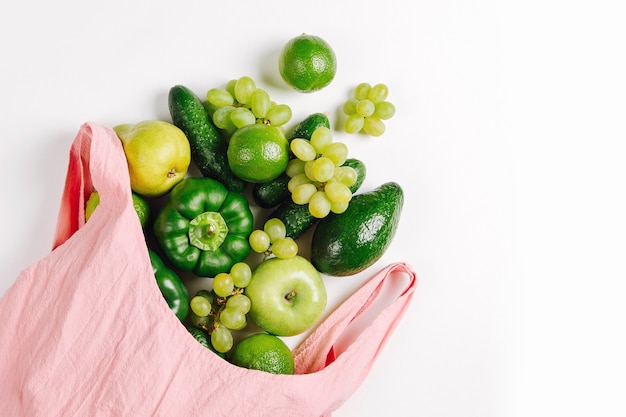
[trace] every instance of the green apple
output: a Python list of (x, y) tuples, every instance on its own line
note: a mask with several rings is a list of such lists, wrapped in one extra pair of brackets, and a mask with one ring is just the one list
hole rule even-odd
[(122, 142), (128, 164), (130, 177), (131, 189), (142, 196), (151, 197), (158, 197), (167, 193), (186, 176), (191, 160), (191, 151), (189, 142), (182, 130), (170, 123), (158, 120), (147, 120), (132, 124), (123, 124), (113, 128)]
[(245, 289), (245, 294), (250, 298), (251, 304), (249, 315), (257, 326), (269, 333), (278, 336), (292, 336), (304, 332), (317, 322), (325, 310), (327, 299), (326, 287), (319, 273), (307, 259), (298, 255), (291, 258), (271, 258), (262, 262), (254, 269), (250, 283)]

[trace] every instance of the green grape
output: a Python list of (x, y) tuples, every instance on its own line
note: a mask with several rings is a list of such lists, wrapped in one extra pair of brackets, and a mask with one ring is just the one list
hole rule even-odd
[(230, 274), (233, 280), (235, 287), (240, 288), (245, 288), (249, 283), (251, 279), (251, 268), (247, 263), (243, 262), (238, 262), (231, 267)]
[(224, 106), (216, 109), (213, 114), (212, 119), (214, 123), (217, 127), (221, 129), (228, 130), (236, 127), (232, 121), (230, 116), (231, 112), (235, 110), (235, 107), (231, 106)]
[(388, 94), (388, 87), (384, 84), (379, 83), (375, 85), (368, 91), (367, 98), (374, 103), (382, 102), (387, 98)]
[(224, 89), (234, 98), (235, 98), (235, 86), (237, 82), (237, 79), (230, 79), (226, 84)]
[(371, 85), (368, 83), (360, 83), (360, 85), (359, 83), (355, 89), (354, 96), (355, 100), (361, 100), (366, 99), (371, 88)]
[(331, 202), (324, 191), (317, 191), (312, 197), (310, 201), (308, 206), (310, 214), (317, 218), (324, 218), (329, 214), (331, 206)]
[(281, 126), (288, 122), (292, 118), (292, 113), (291, 109), (288, 105), (284, 104), (278, 104), (267, 111), (265, 119), (268, 120), (270, 125), (275, 126)]
[(356, 113), (356, 106), (359, 101), (355, 98), (351, 98), (344, 102), (343, 108), (342, 109), (345, 115), (351, 115)]
[(216, 275), (213, 280), (213, 291), (220, 297), (227, 297), (233, 292), (234, 288), (234, 284), (232, 276), (228, 273), (223, 272)]
[[(303, 184), (311, 183), (312, 180), (309, 178), (305, 170), (305, 173), (299, 174), (295, 176), (290, 179), (287, 185), (288, 189), (291, 193), (293, 193), (295, 189), (299, 186)], [(306, 170), (306, 166), (310, 163), (308, 163), (304, 165)]]
[(211, 343), (215, 350), (221, 353), (225, 353), (230, 351), (233, 345), (233, 338), (232, 333), (229, 329), (224, 326), (220, 325), (214, 329), (211, 333)]
[(335, 164), (333, 165), (339, 166), (343, 164), (346, 160), (348, 155), (348, 147), (342, 142), (333, 142), (325, 147), (323, 154), (323, 156), (328, 158)]
[(232, 95), (226, 90), (221, 88), (212, 88), (207, 91), (206, 97), (207, 95), (207, 101), (211, 104), (216, 107), (231, 106), (234, 104), (234, 99)]
[(253, 79), (247, 76), (241, 76), (236, 82), (234, 86), (234, 96), (237, 101), (242, 104), (247, 104), (253, 92), (256, 88), (256, 84)]
[(299, 174), (303, 174), (304, 173), (304, 169), (305, 161), (303, 161), (297, 158), (293, 158), (291, 159), (290, 159), (285, 170), (285, 174), (289, 177), (292, 178)]
[(347, 202), (343, 203), (331, 202), (331, 206), (330, 208), (331, 212), (335, 213), (336, 214), (341, 214), (346, 211), (349, 205), (349, 203)]
[(286, 227), (284, 223), (280, 219), (276, 218), (270, 218), (265, 222), (263, 230), (268, 234), (272, 243), (279, 239), (286, 237)]
[(328, 127), (321, 126), (314, 130), (311, 136), (310, 142), (314, 149), (318, 154), (322, 154), (325, 150), (328, 145), (333, 141), (332, 133)]
[(335, 169), (335, 165), (333, 161), (329, 158), (322, 155), (313, 162), (312, 171), (315, 181), (321, 182), (325, 182), (329, 180), (333, 177)]
[(207, 329), (211, 327), (213, 319), (213, 317), (209, 315), (205, 316), (199, 316), (193, 312), (193, 310), (192, 309), (189, 313), (189, 317), (191, 322), (193, 326), (203, 329)]
[(358, 115), (354, 114), (349, 116), (346, 120), (344, 124), (344, 130), (348, 133), (356, 133), (360, 131), (363, 127), (364, 123), (364, 118)]
[(299, 138), (294, 138), (290, 144), (290, 149), (295, 156), (302, 161), (310, 161), (316, 158), (317, 154), (316, 149), (311, 145), (310, 141), (305, 139)]
[(246, 320), (246, 316), (244, 312), (238, 309), (226, 306), (220, 313), (219, 320), (222, 325), (229, 329), (234, 330), (240, 330), (244, 328), (247, 324)]
[(256, 118), (265, 118), (268, 111), (270, 107), (271, 103), (269, 95), (266, 91), (260, 88), (256, 88), (252, 93), (250, 97), (250, 101), (249, 105), (252, 112)]
[(375, 109), (375, 104), (371, 101), (367, 99), (363, 99), (365, 100), (359, 100), (356, 106), (356, 114), (359, 116), (364, 117), (368, 117), (372, 115), (374, 113)]
[(294, 239), (290, 237), (285, 237), (274, 242), (272, 246), (272, 251), (274, 255), (278, 258), (285, 259), (291, 258), (297, 255), (298, 251), (298, 246)]
[(336, 181), (332, 181), (325, 184), (324, 191), (331, 202), (332, 203), (348, 203), (352, 197), (352, 193), (348, 187), (340, 182)]
[(238, 128), (248, 125), (256, 123), (256, 118), (252, 111), (247, 108), (243, 107), (238, 107), (230, 112), (230, 117), (233, 124)]
[(375, 108), (374, 116), (382, 120), (386, 120), (392, 118), (395, 114), (395, 106), (391, 102), (383, 101), (376, 103)]
[(206, 297), (195, 295), (190, 301), (190, 305), (191, 311), (195, 314), (200, 317), (205, 317), (210, 314), (212, 309), (211, 303)]
[(339, 182), (349, 187), (355, 184), (358, 178), (358, 174), (355, 169), (349, 166), (340, 166), (335, 168), (334, 179)]
[(258, 230), (253, 230), (249, 237), (249, 241), (252, 251), (259, 253), (263, 253), (269, 250), (270, 244), (271, 244), (269, 235), (265, 231), (256, 229)]
[(299, 185), (295, 188), (291, 195), (293, 202), (300, 205), (307, 204), (314, 193), (318, 191), (316, 186), (312, 183), (307, 183)]
[[(310, 182), (315, 181), (315, 177), (313, 172), (313, 168), (316, 160), (311, 160), (313, 161), (307, 161), (304, 166), (304, 173), (305, 177), (310, 181), (307, 182)], [(302, 183), (306, 182), (303, 179)]]
[(232, 308), (237, 309), (241, 311), (245, 314), (247, 314), (251, 307), (251, 302), (249, 298), (244, 294), (237, 294), (228, 298), (226, 304), (226, 308)]
[(372, 136), (380, 136), (384, 133), (385, 129), (384, 123), (379, 119), (375, 117), (369, 117), (365, 119), (363, 129), (364, 132)]

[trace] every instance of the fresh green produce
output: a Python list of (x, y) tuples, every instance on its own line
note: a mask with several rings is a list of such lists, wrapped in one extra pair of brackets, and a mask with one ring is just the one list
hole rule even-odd
[(335, 53), (329, 44), (322, 37), (306, 34), (301, 34), (289, 40), (283, 47), (279, 56), (278, 67), (280, 75), (287, 85), (298, 91), (308, 93), (320, 90), (330, 84), (334, 78), (337, 68), (337, 61)]
[(251, 307), (251, 300), (244, 294), (244, 289), (251, 283), (252, 272), (249, 265), (244, 262), (238, 262), (227, 272), (220, 273), (215, 276), (212, 290), (201, 290), (189, 301), (190, 315), (190, 320), (193, 326), (206, 332), (208, 336), (207, 343), (211, 349), (220, 354), (230, 351), (234, 342), (232, 331), (243, 329), (247, 324), (247, 315)]
[(374, 136), (381, 136), (385, 131), (386, 127), (384, 121), (393, 117), (396, 110), (394, 105), (390, 102), (386, 100), (388, 95), (388, 87), (384, 84), (380, 83), (373, 86), (367, 83), (359, 83), (355, 89), (354, 96), (346, 101), (343, 106), (343, 112), (348, 116), (344, 124), (344, 130), (348, 133), (353, 133), (362, 132)]
[[(290, 199), (286, 199), (275, 208), (271, 213), (268, 218), (276, 218), (280, 220), (285, 224), (286, 230), (286, 235), (294, 239), (297, 239), (319, 220), (311, 214), (307, 205), (301, 205), (294, 202)], [(364, 181), (366, 174), (366, 166), (361, 160), (353, 158), (348, 158), (343, 165), (354, 169), (357, 175), (357, 180), (349, 188), (352, 193), (356, 193)]]
[[(149, 203), (143, 198), (133, 191), (131, 194), (134, 208), (139, 218), (142, 228), (146, 227), (151, 213), (151, 209)], [(100, 197), (98, 191), (94, 190), (90, 195), (85, 205), (85, 221), (88, 221), (91, 216), (100, 202)]]
[(196, 341), (206, 348), (210, 350), (218, 355), (224, 359), (226, 359), (226, 355), (224, 353), (218, 352), (214, 349), (210, 342), (210, 337), (207, 332), (201, 329), (194, 326), (188, 325), (185, 326), (189, 333), (193, 336)]
[(299, 334), (311, 327), (322, 315), (326, 306), (327, 298), (326, 287), (319, 273), (306, 258), (298, 255), (285, 259), (275, 257), (262, 261), (252, 272), (252, 278), (245, 291), (251, 302), (250, 317), (260, 328), (271, 334), (278, 336), (291, 336)]
[(253, 229), (253, 216), (247, 200), (242, 194), (229, 190), (218, 181), (210, 178), (188, 177), (172, 189), (167, 201), (157, 215), (153, 227), (155, 237), (167, 258), (175, 268), (184, 271), (193, 271), (197, 276), (212, 277), (222, 272), (226, 272), (236, 263), (244, 260), (250, 252), (248, 238)]
[(229, 166), (234, 174), (245, 181), (253, 183), (260, 183), (273, 180), (284, 172), (289, 160), (289, 144), (281, 130), (273, 126), (260, 123), (247, 125), (236, 130), (230, 138), (227, 151), (227, 158)]
[(403, 191), (399, 184), (392, 182), (388, 182), (369, 192), (355, 195), (347, 210), (341, 215), (330, 215), (326, 218), (319, 221), (313, 234), (311, 245), (311, 262), (320, 272), (336, 276), (343, 276), (352, 275), (364, 270), (378, 260), (384, 253), (390, 244), (395, 234), (402, 210), (404, 199)]
[[(263, 208), (270, 208), (275, 207), (291, 195), (287, 185), (290, 178), (285, 172), (272, 181), (255, 184), (252, 190), (252, 196), (255, 203)], [(322, 113), (313, 113), (300, 122), (292, 131), (287, 138), (289, 142), (295, 138), (300, 138), (310, 140), (313, 133), (318, 127), (325, 127), (330, 129), (330, 123), (328, 117)]]
[(253, 124), (264, 124), (276, 127), (282, 126), (288, 122), (292, 116), (291, 108), (285, 104), (278, 104), (272, 101), (267, 91), (257, 86), (255, 81), (248, 76), (243, 76), (237, 79), (230, 80), (224, 88), (212, 88), (208, 90), (206, 96), (207, 100), (206, 105), (213, 122), (228, 138), (239, 128)]
[(165, 264), (159, 255), (153, 250), (149, 249), (149, 256), (152, 268), (159, 288), (169, 307), (179, 320), (183, 321), (187, 317), (189, 306), (188, 292), (186, 287), (178, 274), (167, 266)]
[(231, 363), (244, 368), (258, 370), (275, 374), (294, 374), (295, 366), (293, 355), (291, 351), (284, 341), (278, 337), (265, 333), (258, 333), (246, 337), (238, 343), (232, 352), (230, 359)]
[[(129, 172), (131, 189), (142, 196), (151, 197), (159, 197), (164, 195), (168, 192), (186, 176), (191, 160), (191, 154), (190, 145), (183, 131), (176, 126), (167, 122), (158, 120), (145, 120), (134, 124), (123, 124), (116, 126), (114, 130), (121, 141), (127, 161)], [(151, 161), (147, 165), (145, 161)]]
[(227, 155), (228, 142), (220, 133), (214, 125), (208, 113), (201, 100), (188, 87), (177, 85), (170, 89), (168, 97), (168, 104), (173, 123), (183, 131), (187, 138), (191, 148), (191, 159), (203, 176), (215, 179), (222, 183), (228, 190), (241, 192), (245, 189), (246, 183), (234, 175), (228, 164)]
[(288, 184), (288, 188), (291, 193), (292, 199), (296, 204), (307, 205), (311, 214), (317, 218), (324, 218), (331, 212), (339, 214), (346, 210), (352, 197), (352, 193), (349, 187), (353, 185), (357, 178), (356, 172), (350, 167), (343, 165), (348, 155), (348, 147), (342, 142), (333, 142), (331, 130), (325, 127), (319, 127), (313, 133), (310, 140), (295, 137), (290, 144), (290, 148), (296, 159), (291, 161), (286, 172), (291, 178)]
[(286, 226), (280, 219), (274, 218), (269, 218), (264, 224), (262, 229), (253, 230), (249, 238), (249, 242), (253, 251), (265, 254), (265, 260), (273, 255), (279, 258), (290, 258), (296, 256), (298, 252), (298, 245), (292, 237), (286, 236)]

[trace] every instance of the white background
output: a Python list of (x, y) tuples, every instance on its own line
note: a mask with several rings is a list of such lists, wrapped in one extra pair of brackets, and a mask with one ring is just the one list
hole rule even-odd
[[(339, 123), (339, 108), (357, 82), (386, 83), (398, 111), (381, 138), (367, 138), (335, 132), (335, 139), (348, 143), (351, 156), (365, 160), (369, 171), (364, 190), (392, 180), (402, 184), (406, 197), (400, 228), (389, 251), (368, 273), (392, 261), (407, 261), (418, 271), (420, 282), (413, 303), (363, 385), (334, 416), (401, 416), (456, 417), (584, 415), (623, 416), (626, 411), (624, 319), (626, 226), (624, 143), (626, 139), (626, 74), (624, 14), (617, 1), (414, 1), (394, 2), (317, 0), (313, 2), (108, 1), (100, 2), (62, 0), (3, 3), (0, 10), (1, 76), (1, 164), (3, 189), (0, 207), (0, 295), (12, 284), (21, 270), (49, 253), (65, 174), (69, 147), (81, 123), (90, 120), (110, 126), (147, 119), (169, 119), (166, 96), (172, 84), (185, 84), (199, 94), (242, 75), (250, 75), (277, 101), (291, 105), (295, 121), (315, 111), (329, 111), (332, 123)], [(332, 45), (338, 57), (338, 72), (331, 86), (314, 94), (295, 93), (279, 82), (276, 64), (278, 51), (287, 40), (303, 32), (319, 35)], [(338, 300), (365, 278), (361, 276), (328, 283)]]

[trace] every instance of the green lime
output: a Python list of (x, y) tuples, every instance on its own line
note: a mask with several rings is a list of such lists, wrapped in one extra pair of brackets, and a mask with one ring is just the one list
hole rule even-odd
[(238, 366), (267, 372), (277, 374), (293, 374), (295, 368), (293, 355), (288, 346), (279, 337), (265, 333), (259, 333), (248, 336), (240, 341), (235, 347), (231, 353), (231, 362)]
[[(134, 208), (139, 218), (140, 223), (142, 227), (145, 227), (149, 218), (150, 214), (150, 206), (148, 202), (137, 194), (132, 191), (132, 200)], [(85, 205), (85, 221), (88, 221), (94, 211), (99, 204), (100, 200), (99, 193), (94, 190), (90, 195)]]
[(323, 39), (317, 36), (303, 34), (289, 40), (283, 48), (280, 54), (278, 65), (280, 74), (283, 79), (288, 85), (297, 90), (303, 92), (311, 92), (319, 90), (330, 84), (336, 74), (337, 64), (335, 53), (328, 43)]
[(274, 179), (284, 172), (289, 161), (289, 145), (287, 139), (279, 128), (264, 124), (251, 124), (238, 129), (234, 132), (229, 141), (227, 157), (230, 168), (237, 177), (252, 183), (263, 183)]

